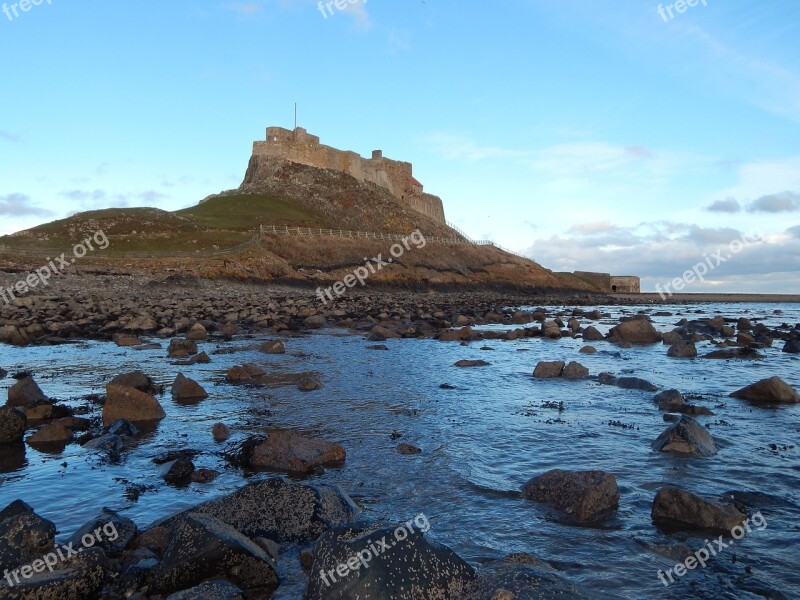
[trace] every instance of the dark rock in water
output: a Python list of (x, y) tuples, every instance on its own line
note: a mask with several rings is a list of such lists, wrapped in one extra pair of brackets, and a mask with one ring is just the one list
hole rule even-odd
[(556, 469), (547, 472), (528, 481), (522, 489), (522, 494), (524, 498), (551, 505), (564, 512), (579, 523), (591, 523), (603, 520), (619, 505), (619, 493), (615, 477), (609, 473), (601, 471), (567, 471)]
[(347, 524), (355, 517), (357, 510), (355, 504), (338, 486), (322, 485), (312, 486), (286, 480), (282, 478), (273, 478), (248, 485), (229, 495), (211, 500), (155, 524), (153, 528), (164, 527), (171, 530), (192, 514), (207, 514), (222, 521), (250, 538), (263, 537), (280, 543), (289, 542), (304, 544), (317, 539), (324, 531)]
[(698, 496), (680, 488), (668, 487), (659, 490), (654, 499), (651, 512), (653, 523), (666, 529), (687, 530), (702, 530), (725, 534), (729, 534), (732, 528), (743, 523), (746, 517), (732, 505), (723, 505), (705, 500)]
[(321, 315), (314, 315), (305, 319), (304, 322), (305, 326), (310, 329), (317, 329), (324, 328), (327, 324), (325, 317)]
[(588, 346), (583, 346), (579, 351), (579, 353), (588, 354), (595, 354), (597, 353), (597, 349), (593, 346), (587, 345)]
[(679, 407), (676, 410), (676, 411), (686, 415), (697, 416), (714, 416), (714, 412), (707, 408), (702, 406), (687, 404)]
[(579, 363), (573, 361), (565, 366), (560, 376), (565, 379), (575, 380), (580, 379), (585, 379), (589, 377), (589, 370)]
[(300, 380), (298, 384), (298, 390), (305, 392), (316, 391), (322, 387), (321, 383), (316, 379), (307, 377)]
[(4, 577), (0, 582), (0, 597), (4, 600), (84, 600), (90, 598), (97, 598), (103, 585), (108, 562), (101, 548), (86, 548), (76, 556), (67, 558), (63, 561), (59, 561), (52, 573), (47, 569), (40, 573), (35, 573), (29, 578), (20, 578), (20, 582), (12, 587)]
[(103, 408), (103, 424), (109, 426), (119, 419), (123, 419), (133, 422), (156, 421), (164, 418), (166, 414), (158, 401), (151, 395), (131, 387), (110, 384), (106, 387), (107, 393), (107, 398)]
[(541, 361), (536, 366), (533, 372), (533, 377), (540, 378), (556, 378), (560, 377), (565, 367), (565, 361)]
[(224, 580), (209, 580), (187, 590), (170, 594), (165, 600), (243, 600), (244, 598), (242, 590), (229, 582)]
[(59, 444), (63, 445), (73, 440), (73, 431), (60, 423), (50, 423), (40, 428), (32, 435), (27, 438), (26, 443), (32, 446), (51, 444)]
[(81, 547), (83, 535), (95, 536), (94, 547), (100, 547), (108, 557), (119, 557), (138, 534), (138, 529), (136, 525), (131, 519), (121, 516), (117, 513), (107, 508), (103, 508), (100, 514), (84, 525), (70, 538), (76, 548)]
[(193, 340), (188, 340), (184, 338), (176, 338), (171, 340), (168, 349), (168, 358), (185, 358), (197, 354), (198, 350), (197, 343)]
[(473, 329), (468, 326), (458, 330), (449, 330), (443, 332), (436, 338), (441, 341), (469, 341), (478, 338)]
[(585, 341), (602, 341), (604, 338), (601, 332), (593, 326), (590, 326), (583, 330), (582, 336)]
[(653, 400), (658, 406), (659, 410), (664, 411), (672, 412), (677, 410), (685, 404), (685, 400), (679, 391), (675, 389), (669, 389), (654, 396)]
[(161, 476), (167, 483), (178, 486), (187, 485), (190, 481), (195, 468), (193, 462), (188, 457), (182, 457), (164, 464), (161, 468)]
[(213, 438), (216, 442), (223, 442), (229, 439), (231, 434), (230, 430), (224, 423), (218, 423), (213, 426), (212, 430), (212, 434)]
[(285, 354), (286, 350), (285, 343), (279, 340), (275, 340), (266, 342), (260, 345), (259, 350), (260, 352), (268, 354)]
[(117, 457), (122, 447), (122, 441), (119, 435), (113, 434), (107, 434), (102, 436), (92, 439), (84, 443), (81, 447), (88, 449), (94, 449), (104, 451), (113, 457)]
[(39, 558), (53, 549), (56, 530), (55, 524), (38, 516), (30, 506), (20, 500), (16, 500), (0, 511), (0, 573), (6, 569), (14, 569)]
[(693, 358), (698, 355), (696, 347), (693, 342), (685, 342), (681, 340), (681, 341), (675, 343), (668, 349), (667, 356), (675, 358)]
[(138, 435), (138, 428), (130, 422), (124, 419), (118, 419), (111, 424), (108, 429), (108, 433), (112, 434), (134, 436)]
[(635, 318), (624, 322), (612, 328), (609, 333), (609, 340), (613, 342), (627, 342), (633, 344), (643, 344), (656, 343), (662, 341), (662, 336), (653, 326), (649, 321), (643, 318)]
[(598, 375), (598, 383), (605, 385), (616, 385), (618, 379), (612, 374), (607, 372), (603, 372)]
[(658, 387), (651, 383), (643, 379), (635, 377), (621, 377), (616, 380), (616, 386), (625, 389), (633, 389), (647, 391), (657, 391)]
[(343, 447), (337, 444), (314, 438), (304, 436), (294, 431), (274, 429), (266, 431), (267, 435), (266, 439), (253, 438), (244, 444), (241, 451), (241, 463), (251, 467), (294, 473), (309, 473), (314, 471), (317, 467), (341, 464), (346, 459), (346, 453)]
[(451, 390), (455, 390), (458, 388), (457, 387), (450, 384), (444, 383), (442, 385), (441, 383), (439, 387), (440, 389)]
[(413, 445), (405, 443), (402, 443), (397, 446), (396, 450), (399, 454), (404, 455), (413, 455), (422, 453), (421, 449)]
[(472, 568), (450, 549), (425, 538), (424, 533), (413, 521), (395, 528), (339, 529), (323, 534), (314, 547), (314, 563), (311, 569), (304, 600), (317, 600), (369, 598), (373, 599), (404, 598), (468, 598), (477, 592), (477, 576)]
[(666, 430), (654, 441), (652, 446), (654, 450), (679, 454), (702, 456), (713, 456), (717, 451), (712, 435), (694, 419), (688, 416), (683, 416), (679, 421)]
[(479, 598), (489, 600), (552, 600), (556, 599), (589, 600), (598, 598), (589, 591), (584, 589), (561, 578), (545, 565), (504, 560), (490, 565), (481, 575), (480, 580), (481, 591)]
[(5, 378), (8, 372), (5, 370), (1, 368), (0, 369), (0, 379), (1, 379)]
[(122, 386), (132, 388), (144, 393), (152, 395), (157, 395), (163, 393), (163, 386), (155, 384), (151, 378), (141, 371), (136, 371), (119, 375), (113, 378), (109, 385)]
[(752, 325), (749, 319), (742, 317), (737, 320), (737, 329), (741, 331), (748, 331), (753, 329)]
[(800, 338), (794, 338), (789, 340), (788, 340), (784, 346), (782, 351), (786, 353), (793, 353), (795, 354), (800, 353)]
[(743, 399), (756, 404), (794, 404), (800, 402), (800, 396), (795, 389), (778, 377), (773, 375), (773, 377), (764, 379), (757, 382), (730, 394), (731, 397)]
[(229, 580), (244, 590), (258, 589), (266, 592), (275, 589), (279, 582), (276, 566), (266, 552), (241, 533), (223, 522), (209, 515), (197, 513), (189, 516), (174, 528), (160, 565), (154, 575), (153, 590), (161, 594), (167, 594), (197, 585), (209, 578), (218, 577)]
[(2, 406), (0, 409), (0, 445), (20, 443), (23, 438), (26, 430), (27, 422), (27, 418), (25, 414), (22, 410), (8, 406)]
[(22, 407), (48, 401), (46, 397), (38, 385), (31, 376), (26, 376), (18, 381), (8, 389), (8, 398), (6, 405), (12, 407)]
[(173, 383), (172, 388), (172, 397), (177, 401), (199, 401), (208, 397), (208, 394), (202, 386), (192, 379), (186, 377), (181, 373), (179, 373)]
[(389, 350), (389, 349), (386, 345), (380, 344), (375, 345), (367, 346), (366, 348), (370, 350)]
[(220, 474), (219, 472), (212, 469), (204, 468), (197, 468), (192, 472), (191, 477), (191, 481), (195, 483), (205, 484), (211, 482), (217, 478)]
[(242, 366), (234, 366), (229, 369), (226, 374), (226, 381), (229, 383), (248, 383), (252, 381), (252, 377), (248, 371)]
[(491, 363), (481, 360), (460, 360), (453, 364), (457, 367), (474, 367), (489, 366)]
[(760, 359), (765, 357), (763, 355), (758, 353), (755, 349), (748, 347), (740, 347), (736, 348), (730, 348), (713, 351), (701, 356), (701, 358), (710, 359)]
[(796, 508), (795, 504), (781, 497), (761, 492), (735, 491), (728, 491), (722, 496), (723, 500), (733, 503), (741, 513), (746, 513), (749, 509), (758, 511), (764, 508)]

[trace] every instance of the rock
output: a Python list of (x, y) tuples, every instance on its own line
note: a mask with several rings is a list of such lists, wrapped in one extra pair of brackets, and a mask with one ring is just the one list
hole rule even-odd
[(373, 341), (377, 342), (384, 341), (388, 339), (392, 339), (401, 337), (396, 333), (387, 328), (380, 326), (374, 326), (371, 330), (370, 334), (367, 338), (368, 341)]
[(619, 493), (615, 477), (609, 473), (601, 471), (567, 471), (556, 469), (547, 472), (528, 481), (522, 489), (522, 494), (524, 498), (551, 505), (567, 514), (580, 523), (591, 523), (601, 521), (617, 508), (619, 501)]
[(103, 424), (108, 426), (118, 419), (124, 419), (134, 422), (161, 420), (167, 415), (157, 400), (153, 396), (133, 388), (110, 384), (106, 386), (107, 398), (103, 410)]
[(556, 322), (551, 320), (552, 321), (546, 321), (542, 326), (542, 334), (544, 338), (549, 339), (561, 339), (561, 331), (560, 327)]
[(579, 351), (579, 353), (588, 354), (593, 354), (597, 353), (597, 349), (595, 347), (586, 345), (588, 346), (583, 346)]
[(422, 453), (421, 449), (413, 445), (405, 443), (400, 443), (396, 448), (397, 452), (402, 455), (413, 455)]
[(653, 449), (657, 451), (708, 457), (716, 454), (717, 450), (712, 435), (694, 419), (688, 416), (682, 416), (680, 420), (659, 435), (652, 445)]
[(191, 459), (184, 456), (168, 462), (162, 465), (160, 471), (160, 475), (167, 483), (178, 486), (183, 486), (188, 484), (191, 480), (192, 475), (195, 469), (194, 465)]
[(217, 580), (208, 580), (196, 586), (189, 589), (171, 594), (165, 600), (243, 600), (244, 596), (242, 590), (228, 581), (219, 579)]
[(32, 435), (27, 438), (26, 443), (32, 446), (50, 444), (65, 444), (69, 442), (73, 439), (73, 431), (60, 423), (52, 423), (43, 426)]
[(198, 585), (208, 578), (221, 577), (246, 590), (257, 589), (271, 591), (277, 587), (279, 580), (276, 566), (267, 553), (241, 533), (223, 522), (207, 514), (196, 513), (186, 517), (173, 531), (172, 536), (154, 576), (153, 589), (156, 593), (166, 594)]
[(207, 393), (202, 386), (192, 379), (186, 378), (183, 374), (179, 373), (173, 383), (172, 388), (172, 397), (177, 401), (199, 401), (208, 397)]
[(252, 377), (243, 366), (234, 366), (227, 371), (226, 376), (226, 381), (229, 383), (246, 383), (251, 381)]
[(305, 326), (310, 329), (319, 329), (324, 328), (327, 324), (325, 317), (321, 315), (315, 315), (307, 318), (304, 321)]
[(475, 367), (490, 366), (491, 363), (481, 360), (460, 360), (453, 364), (457, 367)]
[(800, 338), (794, 338), (787, 341), (784, 346), (782, 351), (786, 353), (791, 353), (795, 354), (800, 353)]
[(442, 332), (437, 339), (441, 341), (469, 341), (476, 338), (475, 331), (470, 327), (468, 326), (458, 330), (450, 330)]
[(662, 334), (662, 342), (666, 345), (672, 345), (676, 344), (685, 343), (685, 341), (682, 336), (679, 330), (675, 330), (670, 332), (666, 332)]
[(561, 376), (561, 374), (565, 367), (565, 361), (541, 361), (536, 366), (533, 372), (533, 377), (540, 378), (556, 378)]
[(749, 319), (742, 317), (737, 320), (737, 329), (741, 331), (748, 331), (753, 329), (752, 325)]
[(27, 425), (27, 419), (25, 413), (20, 409), (8, 406), (2, 406), (0, 409), (0, 445), (13, 444), (21, 442), (24, 436)]
[(205, 468), (197, 468), (192, 472), (191, 477), (191, 481), (195, 483), (205, 484), (209, 483), (217, 478), (220, 474), (219, 472), (211, 469)]
[[(314, 558), (304, 600), (328, 600), (334, 598), (398, 598), (442, 599), (471, 598), (477, 589), (477, 576), (471, 566), (446, 547), (427, 540), (419, 526), (414, 527), (415, 521), (396, 527), (380, 528), (374, 526), (367, 529), (345, 528), (325, 533), (314, 546)], [(389, 547), (383, 549), (378, 545), (372, 550), (376, 540), (384, 540)], [(358, 556), (363, 556), (365, 567), (359, 562)]]
[(285, 343), (279, 340), (274, 340), (263, 343), (259, 347), (259, 351), (263, 353), (270, 354), (285, 354), (286, 350)]
[(20, 500), (16, 500), (0, 511), (0, 572), (6, 569), (14, 569), (31, 562), (52, 550), (54, 546), (56, 528), (53, 523), (38, 516), (30, 506)]
[(38, 421), (47, 420), (53, 418), (54, 409), (54, 405), (49, 402), (45, 402), (37, 404), (26, 406), (23, 409), (28, 421)]
[(745, 332), (739, 332), (736, 337), (736, 342), (742, 344), (747, 345), (756, 343), (755, 337), (749, 333)]
[(138, 435), (138, 428), (130, 422), (124, 419), (116, 419), (108, 428), (108, 433), (113, 434), (120, 435), (134, 436)]
[(189, 358), (189, 364), (207, 364), (211, 362), (211, 360), (207, 353), (203, 351)]
[(621, 388), (626, 389), (631, 389), (647, 391), (657, 391), (658, 387), (651, 383), (643, 379), (635, 377), (620, 377), (616, 379), (616, 385)]
[(695, 344), (692, 342), (685, 342), (682, 340), (675, 343), (668, 349), (667, 356), (675, 358), (693, 358), (697, 356), (697, 350)]
[(707, 501), (698, 496), (680, 488), (668, 487), (659, 490), (654, 498), (651, 514), (654, 524), (668, 529), (687, 530), (705, 530), (728, 535), (733, 528), (742, 524), (746, 517), (732, 505), (724, 505)]
[(163, 391), (163, 387), (155, 384), (151, 378), (141, 371), (135, 371), (133, 372), (119, 375), (113, 378), (109, 385), (129, 387), (148, 394), (155, 395), (159, 394)]
[[(81, 547), (81, 539), (86, 535), (95, 535), (95, 547), (100, 547), (108, 557), (119, 557), (138, 534), (138, 528), (132, 520), (125, 517), (121, 517), (118, 513), (107, 508), (103, 508), (99, 514), (76, 531), (70, 539), (74, 542), (75, 549)], [(96, 535), (99, 530), (102, 535)]]
[(672, 412), (676, 411), (685, 405), (685, 401), (681, 393), (675, 389), (669, 389), (654, 396), (653, 400), (658, 406), (659, 410), (668, 412)]
[(764, 379), (745, 387), (730, 394), (731, 397), (747, 400), (755, 404), (794, 404), (800, 402), (800, 397), (795, 389), (777, 376)]
[(308, 473), (314, 471), (317, 467), (340, 464), (346, 457), (346, 452), (342, 446), (319, 439), (304, 436), (294, 431), (288, 430), (273, 429), (267, 431), (267, 437), (265, 441), (252, 440), (244, 445), (242, 452), (243, 463), (253, 467), (295, 473)]
[(374, 345), (365, 347), (369, 350), (389, 350), (388, 346), (381, 344), (377, 344), (379, 345)]
[(742, 347), (738, 348), (729, 348), (717, 350), (705, 354), (700, 358), (709, 359), (758, 359), (763, 358), (763, 355), (758, 353), (754, 348), (746, 347)]
[(242, 367), (248, 375), (252, 378), (258, 378), (263, 376), (267, 373), (263, 368), (253, 363), (243, 363)]
[(683, 414), (695, 416), (712, 416), (715, 414), (711, 410), (705, 407), (690, 404), (686, 404), (675, 409), (679, 412)]
[(230, 430), (225, 424), (221, 423), (216, 423), (212, 429), (212, 433), (213, 439), (217, 442), (223, 442), (229, 439), (231, 434)]
[(605, 339), (601, 332), (593, 326), (589, 326), (583, 330), (582, 336), (585, 341), (601, 341)]
[(197, 344), (194, 340), (190, 340), (183, 338), (175, 338), (170, 341), (168, 349), (168, 358), (182, 358), (197, 354), (198, 350)]
[(111, 455), (114, 456), (118, 455), (122, 447), (122, 441), (119, 435), (113, 434), (106, 434), (88, 441), (83, 444), (82, 447), (88, 449), (99, 450), (107, 452)]
[(187, 334), (186, 339), (190, 341), (205, 341), (208, 337), (208, 333), (206, 328), (200, 323), (195, 323), (191, 328)]
[(660, 333), (656, 331), (652, 324), (644, 318), (636, 318), (631, 320), (623, 322), (611, 329), (609, 333), (609, 340), (613, 342), (626, 342), (634, 344), (644, 344), (660, 342), (662, 338)]
[(589, 377), (589, 370), (579, 363), (572, 361), (563, 369), (561, 376), (562, 378), (575, 380), (580, 379), (585, 379)]
[(114, 341), (118, 347), (129, 347), (138, 346), (144, 343), (143, 340), (138, 337), (129, 335), (114, 336)]
[(499, 561), (495, 561), (483, 570), (481, 577), (481, 599), (502, 600), (553, 600), (557, 599), (570, 600), (589, 600), (597, 597), (574, 584), (558, 576), (549, 565), (530, 557), (532, 562), (517, 562), (518, 554)]
[(22, 407), (48, 401), (46, 397), (38, 385), (31, 376), (26, 376), (18, 381), (8, 389), (8, 398), (6, 405), (12, 407)]
[(606, 372), (601, 372), (598, 376), (598, 383), (605, 385), (616, 385), (618, 379), (613, 374)]
[(262, 537), (281, 543), (289, 542), (303, 544), (313, 541), (326, 530), (348, 524), (356, 516), (357, 509), (352, 500), (338, 486), (324, 485), (312, 486), (279, 478), (272, 478), (248, 485), (227, 496), (210, 500), (155, 524), (152, 529), (164, 527), (171, 530), (191, 514), (207, 514), (224, 522), (251, 539)]
[(298, 390), (305, 392), (315, 391), (321, 388), (321, 384), (318, 380), (308, 377), (304, 377), (298, 384)]
[[(19, 583), (9, 587), (7, 578), (0, 579), (0, 596), (5, 600), (80, 600), (99, 597), (103, 585), (108, 564), (107, 559), (101, 548), (88, 548), (73, 558), (66, 556), (64, 561), (59, 561), (52, 572), (46, 569), (39, 573), (33, 573), (30, 578), (21, 578)], [(63, 550), (62, 554), (69, 554)]]

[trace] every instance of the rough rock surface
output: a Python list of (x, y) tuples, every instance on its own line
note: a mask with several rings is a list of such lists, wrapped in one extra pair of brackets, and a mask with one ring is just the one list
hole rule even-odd
[(747, 400), (756, 404), (791, 404), (800, 403), (800, 396), (797, 391), (779, 377), (773, 376), (774, 377), (764, 379), (743, 388), (732, 393), (731, 397)]
[(679, 454), (702, 456), (708, 457), (716, 454), (717, 450), (713, 438), (709, 432), (693, 418), (688, 416), (682, 416), (679, 421), (675, 423), (659, 435), (652, 445), (654, 450)]
[(705, 500), (698, 496), (680, 488), (668, 487), (659, 490), (654, 498), (651, 514), (654, 523), (668, 529), (699, 530), (707, 530), (725, 534), (730, 532), (732, 528), (743, 523), (746, 517), (732, 505), (723, 505)]
[(568, 471), (555, 469), (533, 478), (526, 483), (521, 492), (524, 498), (551, 505), (567, 514), (578, 522), (587, 523), (603, 520), (616, 508), (619, 502), (619, 492), (615, 478), (612, 474), (601, 471)]

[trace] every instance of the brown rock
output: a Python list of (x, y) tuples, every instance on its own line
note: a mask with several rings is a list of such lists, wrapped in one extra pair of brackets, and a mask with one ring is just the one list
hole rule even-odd
[(212, 433), (213, 439), (217, 442), (223, 442), (230, 438), (231, 433), (229, 428), (225, 424), (221, 423), (216, 423), (212, 429)]
[(579, 353), (588, 354), (592, 354), (597, 353), (597, 349), (593, 346), (587, 345), (588, 346), (583, 346), (579, 351)]
[(579, 363), (572, 361), (564, 368), (560, 376), (565, 379), (571, 379), (575, 380), (580, 379), (585, 379), (589, 377), (589, 370)]
[(21, 379), (8, 389), (8, 399), (5, 405), (13, 407), (22, 407), (47, 401), (47, 398), (32, 377), (28, 376)]
[(43, 444), (52, 444), (67, 443), (73, 439), (73, 432), (63, 424), (59, 423), (52, 423), (42, 427), (33, 434), (27, 438), (26, 442), (30, 445)]
[(623, 322), (611, 329), (609, 333), (609, 340), (613, 342), (626, 342), (634, 344), (644, 344), (660, 342), (662, 338), (660, 333), (656, 331), (652, 324), (648, 320), (641, 318), (638, 318)]
[(593, 326), (590, 326), (583, 330), (582, 336), (585, 341), (602, 341), (604, 338), (601, 332)]
[(189, 378), (186, 378), (183, 374), (179, 373), (173, 383), (172, 388), (172, 397), (178, 401), (184, 400), (185, 401), (195, 400), (199, 401), (208, 397), (207, 391), (195, 381)]
[(0, 444), (13, 444), (21, 441), (26, 430), (27, 422), (25, 413), (20, 409), (8, 406), (2, 406), (0, 409)]
[(286, 354), (286, 348), (284, 342), (279, 340), (274, 340), (263, 343), (259, 348), (259, 351), (268, 354)]
[(723, 505), (707, 501), (698, 496), (680, 488), (669, 487), (659, 490), (654, 499), (651, 512), (651, 516), (654, 523), (665, 528), (687, 530), (706, 530), (718, 533), (730, 533), (731, 529), (744, 522), (745, 516), (732, 505)]
[(747, 400), (753, 403), (760, 404), (794, 404), (800, 402), (800, 397), (795, 389), (777, 376), (764, 379), (757, 382), (730, 394), (731, 397)]
[(132, 422), (143, 421), (153, 421), (162, 419), (167, 415), (157, 400), (151, 395), (129, 387), (110, 384), (106, 386), (107, 394), (107, 399), (103, 409), (103, 426), (109, 426), (119, 419), (124, 419)]
[(713, 456), (717, 451), (713, 438), (709, 432), (693, 418), (688, 416), (682, 416), (680, 420), (663, 432), (653, 443), (653, 449), (657, 451), (699, 456)]
[(459, 367), (476, 367), (489, 366), (491, 363), (481, 360), (469, 360), (463, 359), (465, 360), (460, 360), (455, 363), (454, 362), (454, 366)]
[(346, 452), (342, 446), (319, 439), (304, 436), (294, 431), (274, 429), (267, 431), (267, 439), (253, 447), (249, 457), (246, 461), (250, 466), (280, 471), (299, 473), (307, 473), (313, 471), (316, 467), (342, 463), (346, 457)]
[(522, 494), (524, 498), (548, 504), (566, 513), (579, 522), (586, 523), (600, 521), (609, 515), (619, 504), (619, 492), (615, 478), (612, 474), (601, 471), (567, 471), (555, 469), (533, 478), (523, 487)]
[(560, 377), (565, 365), (565, 361), (541, 361), (536, 366), (533, 373), (533, 377), (540, 378), (555, 378)]
[(397, 452), (402, 455), (413, 455), (422, 453), (421, 449), (413, 445), (406, 443), (400, 443), (396, 448)]

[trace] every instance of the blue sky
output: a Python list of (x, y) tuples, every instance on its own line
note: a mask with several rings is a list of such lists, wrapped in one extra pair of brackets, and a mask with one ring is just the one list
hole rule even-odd
[(448, 218), (474, 237), (491, 239), (554, 270), (595, 270), (642, 275), (644, 289), (671, 280), (747, 231), (760, 237), (687, 290), (800, 292), (800, 3), (793, 1), (700, 0), (680, 13), (672, 1), (658, 2), (625, 0), (505, 0), (469, 3), (455, 0), (366, 0), (324, 16), (314, 0), (135, 2), (47, 0), (27, 11), (0, 16), (0, 233), (8, 233), (81, 210), (111, 206), (155, 206), (173, 211), (241, 183), (254, 139), (263, 139), (266, 125), (292, 126), (294, 101), (299, 103), (300, 124), (328, 144), (366, 154), (380, 147), (388, 157), (411, 161), (427, 191), (442, 196)]

